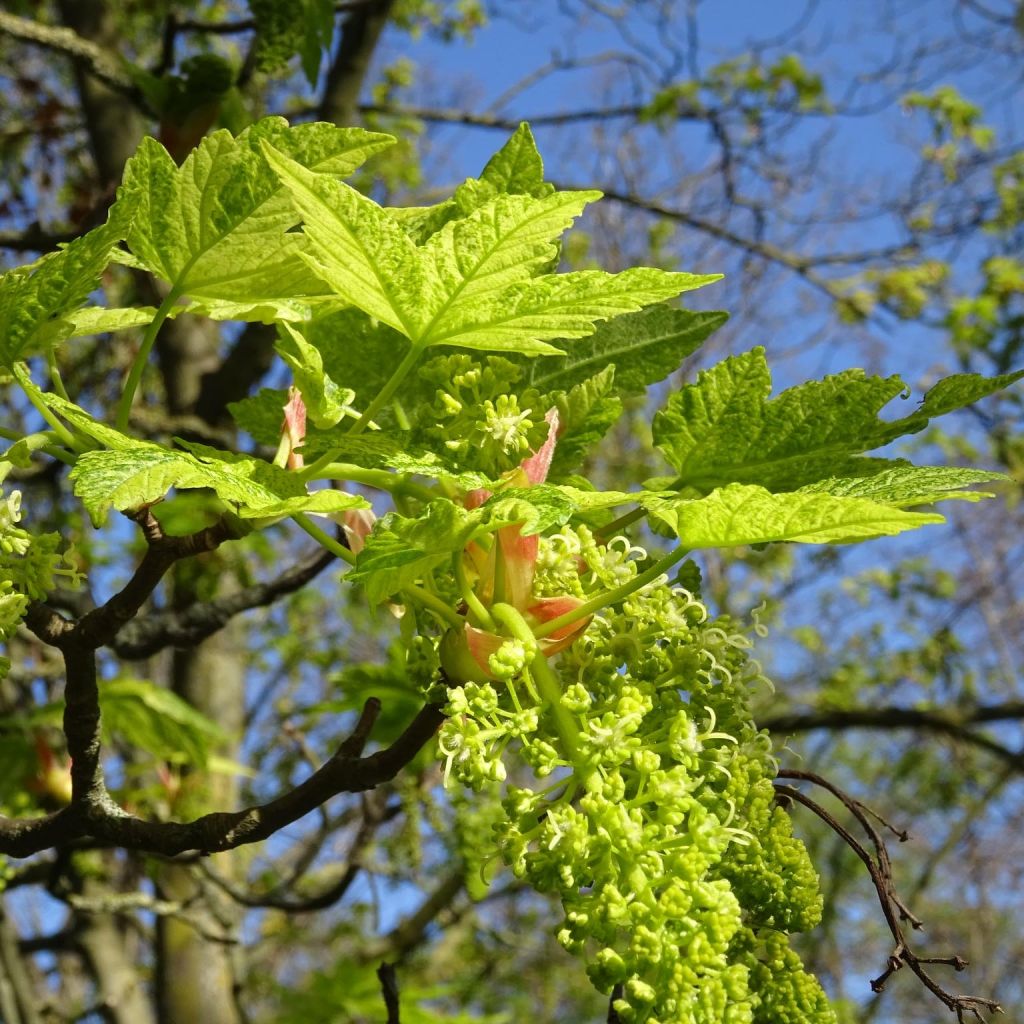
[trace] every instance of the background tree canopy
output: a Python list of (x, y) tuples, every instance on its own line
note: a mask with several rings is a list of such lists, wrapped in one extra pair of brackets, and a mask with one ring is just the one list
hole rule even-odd
[[(7, 268), (54, 250), (105, 220), (128, 161), (150, 134), (179, 162), (212, 130), (239, 132), (269, 114), (393, 134), (400, 142), (377, 153), (369, 135), (349, 181), (383, 205), (430, 207), (447, 198), (528, 120), (557, 189), (603, 191), (559, 250), (563, 269), (620, 271), (638, 265), (726, 277), (694, 294), (689, 308), (731, 311), (670, 381), (674, 388), (739, 352), (744, 372), (762, 374), (754, 346), (766, 349), (774, 390), (854, 366), (886, 377), (899, 372), (917, 396), (948, 373), (1005, 374), (1024, 365), (1024, 156), (1020, 144), (1024, 7), (1016, 0), (878, 0), (874, 4), (576, 0), (321, 0), (9, 3), (0, 12), (0, 249)], [(402, 773), (358, 796), (338, 797), (260, 843), (207, 857), (142, 855), (83, 840), (7, 865), (0, 915), (0, 1021), (185, 1022), (382, 1021), (388, 1013), (375, 967), (397, 961), (402, 1021), (606, 1020), (609, 1006), (555, 940), (558, 908), (478, 855), (489, 822), (466, 810), (473, 798), (440, 786), (443, 767), (427, 747)], [(1017, 679), (1022, 655), (1021, 388), (1004, 390), (894, 443), (884, 454), (1003, 471), (998, 501), (954, 507), (945, 526), (860, 547), (743, 546), (700, 555), (703, 596), (715, 612), (769, 627), (758, 652), (776, 689), (759, 691), (754, 712), (787, 769), (824, 775), (911, 837), (892, 851), (896, 888), (927, 927), (928, 952), (970, 960), (965, 989), (997, 998), (1011, 1015), (1024, 1003), (1024, 697)], [(383, 702), (373, 739), (386, 749), (423, 705), (406, 683), (399, 620), (338, 588), (336, 561), (294, 529), (210, 549), (177, 561), (141, 617), (119, 631), (100, 663), (106, 773), (121, 805), (150, 819), (181, 820), (270, 800), (332, 757), (369, 695)], [(301, 337), (233, 317), (200, 294), (193, 312), (165, 321), (134, 406), (119, 411), (141, 438), (237, 449), (239, 425), (272, 455), (281, 423), (266, 389), (282, 389), (309, 364)], [(857, 853), (807, 810), (792, 810), (822, 879), (824, 921), (796, 946), (846, 1022), (932, 1022), (945, 1012), (904, 971), (873, 993), (893, 943)], [(65, 665), (24, 627), (8, 640), (11, 670), (0, 686), (0, 802), (5, 813), (26, 818), (68, 803), (70, 778), (61, 719)], [(60, 464), (21, 457), (9, 473), (39, 525), (72, 538), (90, 590), (60, 592), (58, 610), (77, 617), (119, 590), (149, 554), (136, 525), (117, 518), (93, 532)], [(666, 419), (651, 421), (670, 385), (625, 393), (625, 411), (581, 474), (607, 490), (666, 472), (659, 448), (711, 482), (744, 441), (682, 453)], [(80, 405), (111, 424), (144, 327), (101, 333), (85, 322), (78, 338), (56, 350), (53, 368)], [(102, 279), (108, 307), (159, 306), (197, 263), (150, 274), (127, 261)], [(158, 526), (172, 539), (217, 526), (212, 493), (170, 503)], [(5, 384), (0, 435), (16, 440), (36, 428), (37, 410)], [(355, 390), (380, 388), (381, 366), (345, 367)], [(343, 367), (346, 352), (322, 337), (317, 351)], [(321, 411), (353, 401), (341, 391), (318, 395)], [(171, 205), (151, 209), (152, 222), (177, 216)], [(529, 447), (544, 442), (539, 416)]]

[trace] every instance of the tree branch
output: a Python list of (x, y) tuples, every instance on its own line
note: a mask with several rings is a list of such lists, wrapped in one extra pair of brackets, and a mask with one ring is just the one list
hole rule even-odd
[(110, 52), (66, 27), (46, 25), (31, 19), (0, 11), (0, 33), (9, 35), (22, 41), (61, 53), (85, 65), (91, 74), (112, 89), (133, 98), (136, 94), (135, 84)]
[(359, 96), (380, 36), (388, 19), (394, 0), (376, 0), (356, 7), (345, 21), (338, 50), (329, 70), (319, 108), (319, 118), (342, 126), (354, 124), (356, 120)]
[(220, 630), (235, 616), (245, 611), (270, 605), (279, 598), (301, 589), (335, 560), (335, 555), (318, 547), (298, 564), (288, 569), (275, 580), (256, 584), (209, 602), (191, 605), (180, 611), (162, 612), (134, 619), (122, 627), (108, 645), (118, 656), (128, 661), (147, 658), (167, 647), (186, 647), (193, 646)]
[(248, 892), (237, 887), (204, 864), (199, 865), (205, 876), (241, 906), (254, 909), (272, 909), (291, 914), (306, 913), (327, 909), (342, 900), (362, 868), (362, 855), (380, 825), (392, 819), (401, 812), (401, 804), (386, 806), (376, 804), (364, 797), (362, 823), (350, 845), (345, 860), (345, 870), (337, 881), (318, 893), (304, 898), (290, 898), (274, 891), (263, 894)]
[[(176, 23), (177, 30), (203, 34), (216, 34), (220, 35), (241, 34), (255, 30), (256, 26), (255, 18), (216, 22), (206, 22), (196, 19), (184, 19)], [(379, 0), (341, 0), (334, 5), (335, 13), (346, 13), (375, 4)]]
[(382, 996), (387, 1014), (386, 1024), (400, 1024), (400, 1007), (398, 983), (394, 964), (385, 962), (380, 964), (376, 973), (381, 986)]
[[(644, 211), (684, 225), (725, 242), (750, 254), (780, 266), (794, 273), (833, 302), (845, 303), (849, 300), (834, 283), (813, 269), (814, 259), (789, 252), (771, 243), (745, 237), (717, 222), (704, 219), (686, 211), (666, 206), (653, 200), (646, 199), (638, 194), (610, 189), (602, 189), (604, 198), (632, 208)], [(556, 182), (558, 190), (577, 190), (581, 186)]]
[(462, 870), (454, 870), (444, 877), (433, 892), (428, 895), (421, 905), (378, 942), (360, 953), (360, 959), (365, 962), (387, 957), (401, 958), (421, 943), (429, 926), (443, 909), (447, 907), (462, 890), (464, 883), (464, 874)]
[[(412, 118), (433, 124), (455, 124), (484, 129), (514, 132), (522, 121), (527, 121), (531, 127), (560, 126), (571, 124), (627, 118), (636, 118), (643, 115), (645, 108), (640, 105), (627, 105), (515, 117), (473, 112), (452, 108), (433, 108), (400, 104), (363, 103), (358, 106), (359, 112), (389, 116)], [(709, 113), (695, 107), (684, 107), (672, 115), (674, 120), (708, 121)]]
[(880, 993), (890, 976), (905, 965), (962, 1022), (967, 1014), (983, 1022), (982, 1010), (1001, 1013), (1001, 1006), (995, 1000), (949, 993), (930, 976), (922, 964), (944, 964), (961, 972), (968, 962), (959, 956), (943, 957), (920, 957), (910, 948), (901, 922), (908, 922), (917, 930), (923, 926), (896, 893), (888, 851), (880, 834), (870, 821), (868, 808), (816, 773), (793, 770), (779, 770), (778, 778), (809, 782), (825, 789), (839, 800), (854, 816), (864, 830), (875, 849), (875, 856), (822, 806), (795, 787), (775, 782), (776, 795), (781, 799), (795, 801), (808, 808), (830, 827), (861, 859), (868, 871), (875, 889), (888, 927), (896, 944), (883, 973), (871, 981), (872, 990)]
[(304, 782), (267, 803), (232, 812), (214, 812), (185, 823), (147, 821), (124, 812), (104, 791), (85, 804), (73, 801), (71, 805), (47, 817), (25, 820), (0, 818), (0, 853), (15, 857), (25, 857), (49, 847), (88, 837), (128, 849), (136, 849), (166, 856), (176, 856), (187, 851), (218, 852), (260, 841), (299, 819), (337, 794), (364, 792), (394, 778), (433, 736), (444, 718), (440, 706), (425, 705), (391, 746), (364, 757), (360, 756), (381, 708), (378, 700), (368, 699), (356, 727), (334, 756)]
[(970, 728), (970, 725), (1001, 721), (1024, 720), (1024, 701), (1009, 701), (998, 704), (984, 705), (963, 712), (895, 707), (796, 712), (762, 720), (761, 725), (772, 732), (783, 734), (823, 729), (839, 731), (856, 728), (906, 729), (923, 729), (943, 734), (984, 749), (1017, 771), (1024, 771), (1024, 751), (1014, 752), (986, 735)]
[(80, 235), (82, 231), (69, 227), (47, 231), (37, 221), (22, 230), (6, 231), (0, 232), (0, 248), (21, 252), (33, 252), (46, 253), (57, 249), (62, 244), (72, 241)]

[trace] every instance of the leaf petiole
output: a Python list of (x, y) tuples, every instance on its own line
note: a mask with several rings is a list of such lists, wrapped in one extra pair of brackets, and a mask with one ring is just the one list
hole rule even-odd
[(355, 565), (356, 555), (339, 541), (318, 526), (304, 513), (297, 513), (292, 516), (295, 523), (323, 547), (350, 565)]
[(496, 632), (496, 625), (490, 613), (473, 591), (466, 574), (465, 567), (465, 552), (460, 549), (453, 555), (453, 571), (460, 594), (465, 602), (468, 610), (471, 623), (490, 632)]
[(158, 308), (153, 319), (146, 328), (139, 350), (134, 359), (124, 386), (118, 405), (115, 424), (119, 431), (126, 431), (134, 398), (158, 332), (180, 296), (177, 286), (173, 286)]
[(602, 544), (625, 528), (642, 519), (647, 515), (647, 510), (642, 507), (638, 507), (620, 516), (594, 532), (595, 539)]
[[(73, 434), (41, 399), (28, 371), (24, 364), (16, 363), (11, 366), (13, 375), (21, 386), (23, 392), (33, 406), (53, 430), (57, 438), (67, 447), (76, 452), (81, 450), (80, 445)], [(25, 386), (26, 378), (30, 386)]]
[[(417, 361), (423, 350), (421, 345), (413, 344), (381, 390), (366, 408), (348, 433), (353, 436), (357, 435), (367, 428), (374, 418), (391, 398)], [(301, 472), (301, 479), (308, 480), (320, 474), (326, 467), (335, 462), (344, 449), (328, 450)]]
[(327, 479), (348, 482), (370, 487), (394, 494), (403, 494), (429, 502), (437, 499), (440, 495), (428, 487), (410, 481), (406, 475), (379, 469), (368, 469), (349, 463), (333, 462), (323, 468), (316, 479)]

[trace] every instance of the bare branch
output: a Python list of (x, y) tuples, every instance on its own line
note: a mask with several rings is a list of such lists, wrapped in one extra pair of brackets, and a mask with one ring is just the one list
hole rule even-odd
[[(256, 26), (255, 20), (250, 18), (230, 21), (212, 22), (206, 22), (195, 19), (184, 19), (178, 22), (176, 26), (179, 31), (183, 31), (202, 34), (215, 34), (222, 35), (241, 34), (255, 30)], [(342, 0), (335, 4), (335, 13), (345, 13), (355, 11), (363, 7), (375, 5), (379, 0)]]
[[(527, 121), (532, 128), (563, 125), (625, 118), (631, 119), (643, 116), (645, 107), (634, 104), (536, 115), (517, 118), (487, 113), (478, 113), (452, 108), (432, 108), (400, 104), (363, 103), (358, 108), (361, 113), (412, 118), (434, 124), (456, 124), (490, 130), (515, 131), (522, 121)], [(672, 115), (674, 120), (708, 120), (708, 115), (697, 108), (684, 106)]]
[[(46, 253), (57, 249), (60, 245), (73, 240), (82, 233), (70, 227), (50, 230), (45, 230), (37, 221), (20, 231), (0, 231), (0, 248), (21, 252), (33, 252)], [(5, 17), (0, 13), (0, 18)]]
[(238, 534), (227, 519), (222, 519), (212, 526), (191, 535), (180, 537), (164, 536), (151, 510), (148, 506), (132, 516), (141, 527), (149, 545), (147, 552), (128, 584), (101, 607), (89, 612), (74, 626), (74, 639), (76, 644), (81, 644), (93, 650), (112, 642), (121, 628), (135, 616), (171, 566), (179, 560), (213, 550), (226, 540), (237, 538)]
[(163, 612), (136, 618), (122, 627), (108, 645), (121, 658), (132, 660), (147, 658), (169, 646), (178, 647), (194, 646), (222, 628), (235, 616), (250, 609), (268, 606), (280, 598), (301, 589), (335, 560), (335, 555), (318, 548), (299, 563), (289, 568), (275, 580), (255, 584), (210, 602), (194, 604), (180, 611)]
[(857, 728), (906, 729), (922, 729), (943, 734), (985, 750), (1017, 771), (1024, 771), (1024, 751), (1013, 751), (984, 734), (968, 727), (977, 724), (1001, 721), (1024, 720), (1024, 701), (1008, 701), (999, 704), (983, 705), (964, 711), (953, 711), (895, 707), (846, 709), (842, 710), (797, 712), (766, 719), (760, 724), (772, 732), (783, 734), (823, 729), (838, 731)]
[(875, 849), (875, 856), (822, 806), (795, 787), (780, 783), (775, 784), (777, 796), (800, 803), (819, 817), (855, 852), (865, 865), (873, 883), (888, 927), (895, 941), (895, 947), (882, 974), (871, 981), (872, 991), (880, 992), (891, 975), (905, 966), (962, 1022), (967, 1014), (983, 1022), (982, 1010), (994, 1013), (1002, 1011), (998, 1002), (985, 998), (953, 994), (947, 991), (926, 972), (924, 964), (944, 964), (961, 972), (968, 962), (959, 956), (941, 957), (918, 957), (910, 947), (901, 922), (909, 922), (914, 929), (922, 927), (921, 921), (912, 914), (896, 892), (888, 852), (883, 839), (871, 823), (866, 806), (851, 797), (837, 786), (815, 773), (795, 770), (779, 770), (778, 778), (810, 782), (825, 789), (839, 800), (854, 816), (865, 831)]
[(435, 919), (455, 898), (462, 891), (464, 884), (464, 871), (457, 869), (444, 877), (433, 892), (429, 894), (419, 907), (403, 920), (385, 937), (360, 953), (360, 959), (365, 962), (387, 957), (401, 958), (421, 943), (429, 926)]
[(380, 794), (374, 793), (363, 800), (363, 821), (349, 847), (345, 861), (346, 867), (337, 881), (316, 894), (303, 898), (286, 897), (276, 890), (263, 894), (248, 892), (235, 885), (215, 872), (205, 862), (197, 865), (208, 879), (240, 905), (249, 908), (259, 908), (279, 910), (285, 913), (305, 913), (322, 910), (334, 905), (342, 900), (362, 868), (362, 855), (381, 824), (391, 820), (401, 812), (401, 803), (388, 805), (373, 800)]
[(102, 789), (86, 801), (73, 800), (72, 804), (48, 817), (26, 820), (0, 818), (0, 853), (22, 857), (87, 836), (120, 847), (171, 856), (194, 850), (203, 853), (219, 852), (262, 840), (300, 818), (337, 794), (364, 792), (394, 778), (433, 736), (444, 718), (440, 706), (425, 705), (391, 746), (364, 757), (360, 756), (380, 709), (379, 700), (369, 699), (352, 734), (320, 769), (293, 789), (264, 804), (232, 812), (214, 812), (185, 823), (147, 821), (124, 812)]

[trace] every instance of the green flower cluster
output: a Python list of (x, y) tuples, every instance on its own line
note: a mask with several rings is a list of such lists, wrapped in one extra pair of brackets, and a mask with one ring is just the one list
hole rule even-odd
[[(712, 620), (697, 596), (662, 579), (634, 592), (618, 609), (599, 616), (553, 666), (561, 694), (555, 708), (537, 677), (549, 669), (517, 640), (509, 640), (490, 660), (497, 683), (467, 683), (449, 688), (448, 719), (439, 736), (446, 775), (480, 792), (512, 775), (514, 752), (544, 784), (508, 786), (503, 815), (493, 826), (497, 852), (514, 873), (538, 891), (558, 895), (565, 913), (558, 942), (585, 961), (591, 982), (601, 991), (621, 990), (615, 1006), (620, 1019), (631, 1024), (748, 1024), (771, 1021), (825, 1024), (835, 1019), (820, 988), (789, 949), (786, 932), (813, 927), (821, 915), (817, 879), (801, 843), (792, 836), (787, 814), (773, 802), (774, 762), (749, 713), (748, 689), (762, 677), (748, 637), (726, 618)], [(568, 528), (541, 543), (536, 588), (580, 594), (633, 578), (643, 552), (619, 538), (601, 546), (585, 528)]]
[(542, 399), (537, 390), (516, 387), (523, 371), (508, 359), (491, 355), (482, 361), (464, 353), (432, 359), (424, 365), (419, 375), (422, 381), (436, 388), (434, 404), (428, 407), (430, 420), (423, 424), (426, 438), (449, 449), (464, 469), (478, 471), (494, 479), (514, 467), (543, 441), (546, 429)]

